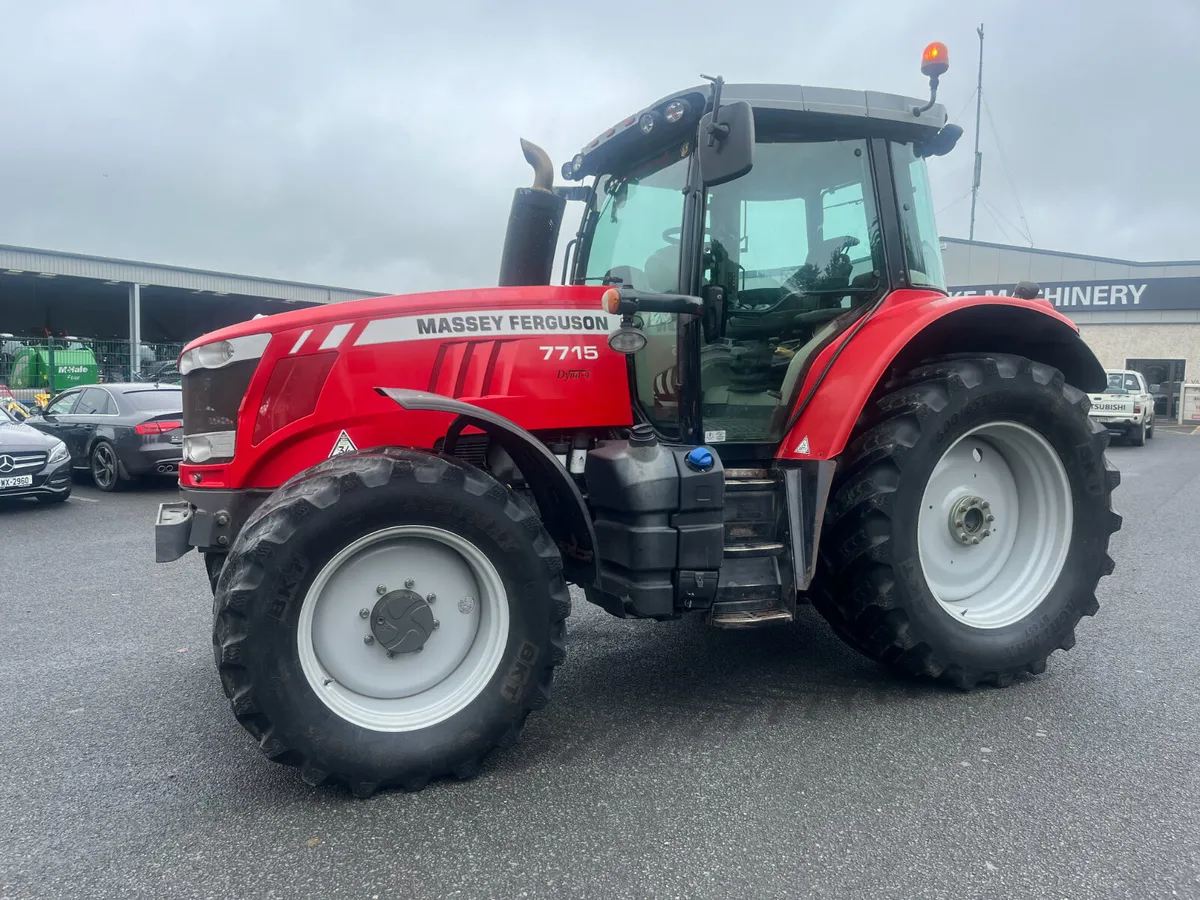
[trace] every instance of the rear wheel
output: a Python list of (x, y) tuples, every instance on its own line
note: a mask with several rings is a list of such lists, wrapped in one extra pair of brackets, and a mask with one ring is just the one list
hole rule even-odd
[(124, 482), (118, 457), (114, 447), (106, 441), (101, 440), (94, 446), (90, 455), (90, 468), (92, 477), (96, 487), (103, 491), (110, 492), (118, 490), (122, 487)]
[(272, 760), (299, 767), (306, 782), (339, 781), (364, 797), (383, 785), (419, 789), (436, 776), (472, 776), (490, 750), (516, 740), (528, 713), (547, 702), (553, 669), (565, 658), (565, 619), (571, 606), (557, 548), (527, 504), (487, 474), (455, 459), (413, 451), (391, 449), (339, 456), (295, 478), (264, 503), (239, 534), (219, 575), (215, 600), (214, 650), (226, 693), (238, 718)]
[(1071, 648), (1079, 619), (1096, 613), (1095, 585), (1114, 568), (1107, 552), (1109, 537), (1121, 525), (1109, 502), (1120, 475), (1105, 462), (1106, 432), (1088, 417), (1086, 395), (1066, 384), (1057, 369), (1014, 356), (944, 358), (912, 371), (875, 404), (845, 454), (845, 462), (830, 501), (822, 547), (822, 588), (814, 603), (847, 642), (871, 658), (910, 673), (940, 678), (966, 689), (984, 681), (1004, 686), (1017, 674), (1043, 672), (1050, 652)]
[(1136, 446), (1144, 446), (1147, 439), (1147, 424), (1144, 419), (1135, 430), (1131, 434), (1131, 442)]

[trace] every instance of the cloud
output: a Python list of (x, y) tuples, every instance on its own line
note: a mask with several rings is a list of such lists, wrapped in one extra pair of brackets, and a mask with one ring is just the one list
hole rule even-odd
[[(1122, 5), (1111, 2), (895, 2), (655, 4), (617, 0), (601, 7), (545, 3), (228, 2), (158, 3), (115, 0), (104, 3), (41, 2), (10, 5), (0, 43), (5, 138), (0, 143), (1, 242), (394, 292), (494, 284), (512, 190), (530, 180), (517, 140), (527, 136), (561, 162), (605, 128), (649, 102), (718, 72), (731, 81), (777, 81), (869, 88), (923, 96), (917, 56), (933, 38), (949, 44), (953, 65), (938, 97), (968, 130), (957, 150), (931, 166), (942, 233), (966, 236), (969, 199), (950, 205), (970, 188), (977, 23), (986, 22), (983, 201), (977, 212), (977, 238), (1020, 241), (1021, 209), (1038, 246), (1147, 259), (1197, 256), (1190, 223), (1200, 199), (1200, 180), (1187, 159), (1200, 127), (1190, 114), (1192, 51), (1200, 34), (1200, 12), (1187, 0)], [(571, 208), (563, 242), (579, 213)]]

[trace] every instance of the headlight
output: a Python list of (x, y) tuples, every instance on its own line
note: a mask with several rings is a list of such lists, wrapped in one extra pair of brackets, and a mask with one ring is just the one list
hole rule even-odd
[(47, 460), (48, 464), (60, 462), (68, 459), (70, 455), (67, 447), (65, 443), (59, 440), (52, 449)]
[(183, 456), (186, 462), (199, 464), (215, 459), (221, 460), (233, 458), (237, 432), (229, 431), (227, 432), (212, 432), (201, 434), (185, 436), (183, 444)]
[(234, 361), (253, 359), (261, 357), (272, 337), (271, 333), (263, 333), (217, 341), (190, 349), (180, 356), (178, 367), (181, 374), (185, 375), (194, 369), (209, 369), (220, 368)]

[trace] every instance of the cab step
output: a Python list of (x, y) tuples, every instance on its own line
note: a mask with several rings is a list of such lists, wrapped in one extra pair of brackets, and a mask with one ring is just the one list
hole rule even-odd
[(709, 621), (714, 628), (748, 628), (793, 622), (793, 612), (783, 607), (778, 596), (755, 599), (718, 602), (713, 605)]

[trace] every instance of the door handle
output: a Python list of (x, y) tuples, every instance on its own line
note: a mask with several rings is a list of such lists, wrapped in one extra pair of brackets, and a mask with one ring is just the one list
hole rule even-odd
[(90, 431), (94, 430), (97, 426), (93, 423), (85, 423), (83, 426), (84, 430)]

